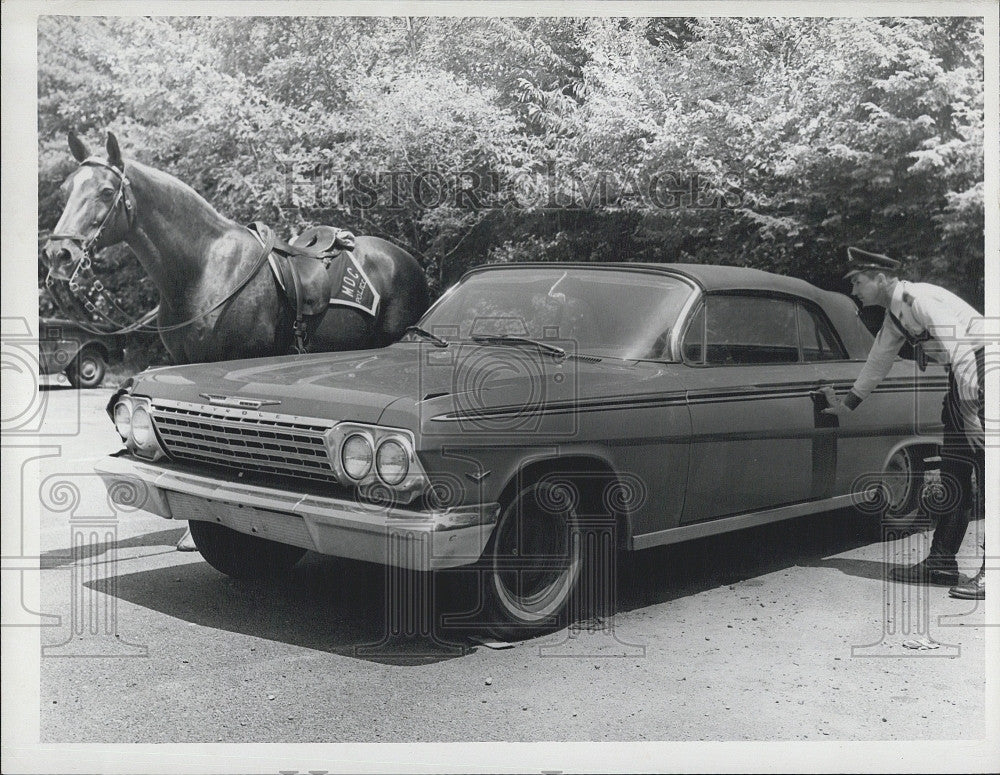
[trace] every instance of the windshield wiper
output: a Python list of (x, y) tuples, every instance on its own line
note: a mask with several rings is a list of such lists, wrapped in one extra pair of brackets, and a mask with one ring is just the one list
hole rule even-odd
[(509, 335), (475, 335), (470, 338), (476, 343), (528, 345), (533, 346), (541, 350), (558, 358), (565, 358), (567, 354), (565, 350), (557, 346), (544, 342), (525, 337)]
[(440, 337), (416, 325), (412, 325), (406, 328), (405, 333), (415, 333), (424, 338), (432, 342), (436, 347), (446, 347), (450, 344)]

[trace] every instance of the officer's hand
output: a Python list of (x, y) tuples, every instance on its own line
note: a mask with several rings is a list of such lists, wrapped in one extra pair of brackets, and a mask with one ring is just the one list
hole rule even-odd
[(830, 387), (823, 387), (819, 390), (824, 396), (829, 404), (828, 408), (822, 410), (823, 413), (839, 416), (848, 414), (852, 411), (841, 400), (837, 398), (835, 391)]

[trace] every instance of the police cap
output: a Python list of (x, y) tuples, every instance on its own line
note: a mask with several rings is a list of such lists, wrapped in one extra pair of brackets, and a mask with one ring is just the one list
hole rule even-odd
[(849, 279), (859, 272), (866, 271), (875, 271), (893, 275), (897, 273), (901, 265), (900, 261), (889, 257), (883, 254), (872, 253), (855, 247), (847, 247), (849, 263), (848, 271), (843, 279)]

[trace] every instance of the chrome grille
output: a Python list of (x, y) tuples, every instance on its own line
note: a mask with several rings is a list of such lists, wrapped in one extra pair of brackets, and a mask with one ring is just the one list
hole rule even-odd
[(242, 470), (334, 483), (338, 481), (332, 469), (323, 435), (335, 423), (309, 418), (299, 418), (247, 410), (159, 400), (152, 404), (152, 419), (166, 451), (176, 459), (233, 467)]

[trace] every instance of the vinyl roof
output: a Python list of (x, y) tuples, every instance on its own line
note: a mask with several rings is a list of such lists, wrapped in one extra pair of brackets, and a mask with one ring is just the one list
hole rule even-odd
[(471, 272), (508, 268), (569, 268), (627, 270), (631, 268), (657, 271), (683, 275), (694, 282), (707, 292), (738, 290), (783, 292), (806, 297), (821, 303), (831, 292), (822, 290), (802, 279), (751, 268), (723, 265), (678, 263), (580, 262), (525, 262), (475, 267)]
[(823, 308), (834, 324), (853, 358), (865, 358), (871, 345), (872, 337), (858, 316), (858, 308), (846, 294), (821, 289), (802, 279), (751, 268), (720, 265), (667, 263), (663, 264), (644, 264), (640, 266), (657, 267), (683, 275), (694, 281), (707, 293), (731, 291), (765, 291), (786, 293), (808, 299)]
[(723, 265), (679, 263), (580, 262), (526, 262), (518, 263), (486, 265), (474, 268), (470, 272), (510, 268), (565, 268), (627, 270), (636, 269), (684, 276), (703, 289), (705, 293), (739, 291), (785, 293), (813, 301), (825, 310), (838, 330), (852, 357), (864, 359), (871, 345), (872, 337), (858, 316), (856, 304), (845, 294), (821, 289), (802, 279), (751, 268)]
[(784, 291), (804, 296), (812, 296), (817, 292), (826, 293), (802, 279), (745, 267), (702, 264), (668, 263), (666, 264), (643, 264), (643, 266), (658, 266), (667, 270), (684, 274), (696, 282), (706, 291), (737, 290), (759, 290)]

